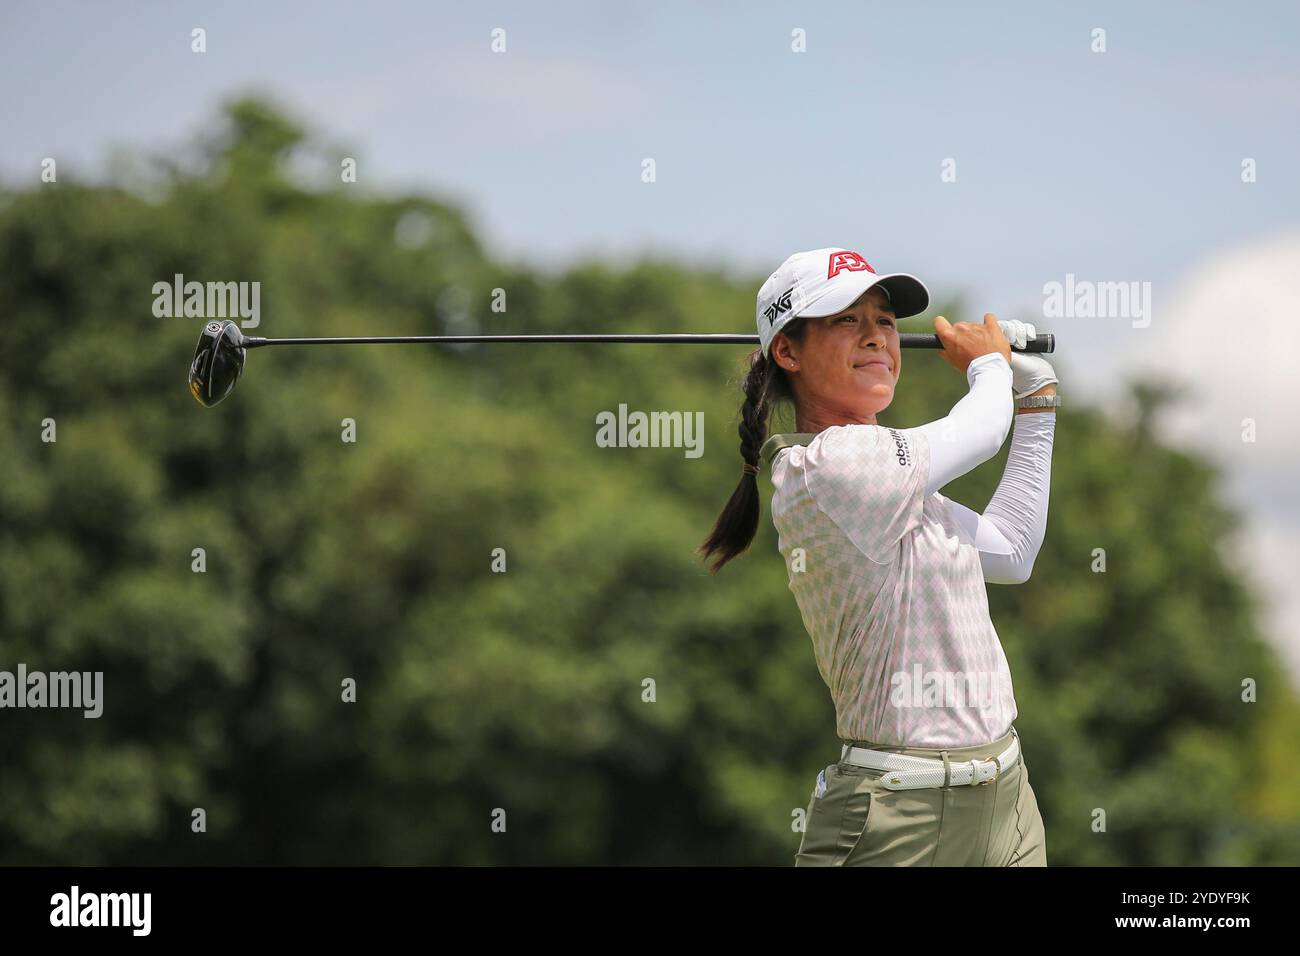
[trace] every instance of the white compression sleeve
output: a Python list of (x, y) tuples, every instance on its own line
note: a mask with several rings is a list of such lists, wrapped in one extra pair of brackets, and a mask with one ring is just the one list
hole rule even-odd
[(979, 515), (957, 502), (944, 498), (945, 504), (953, 518), (974, 540), (979, 551), (985, 582), (999, 584), (1017, 584), (1028, 580), (1045, 535), (1056, 415), (1052, 413), (1030, 413), (1016, 416), (1011, 446), (1003, 476), (983, 515)]
[(988, 353), (973, 360), (966, 369), (970, 390), (952, 409), (947, 416), (914, 429), (927, 437), (930, 450), (930, 467), (926, 490), (927, 496), (996, 455), (1007, 435), (1014, 417), (1011, 367), (1001, 353)]

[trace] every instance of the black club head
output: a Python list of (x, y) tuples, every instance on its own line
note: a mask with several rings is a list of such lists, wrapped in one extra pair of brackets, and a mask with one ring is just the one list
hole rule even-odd
[(196, 400), (205, 407), (212, 407), (224, 400), (234, 388), (243, 371), (246, 355), (242, 333), (234, 320), (210, 321), (205, 325), (194, 354), (189, 374), (189, 387)]

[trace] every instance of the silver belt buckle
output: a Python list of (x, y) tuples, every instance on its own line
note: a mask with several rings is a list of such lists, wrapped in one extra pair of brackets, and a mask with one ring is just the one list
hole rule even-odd
[[(999, 758), (996, 755), (983, 762), (993, 762), (995, 765), (995, 772), (993, 776), (986, 780), (980, 781), (976, 784), (981, 786), (990, 784), (996, 781), (1000, 775), (1002, 768)], [(977, 761), (972, 760), (973, 773), (973, 777), (978, 775)]]

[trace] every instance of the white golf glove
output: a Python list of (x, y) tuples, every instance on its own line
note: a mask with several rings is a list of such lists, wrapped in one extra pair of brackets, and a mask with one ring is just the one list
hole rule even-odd
[[(1013, 394), (1017, 399), (1032, 394), (1048, 384), (1060, 384), (1050, 363), (1039, 354), (1012, 351), (1010, 363), (1013, 374)], [(1013, 349), (1022, 348), (1036, 337), (1036, 328), (1030, 323), (1000, 319), (998, 323)]]
[(998, 324), (1013, 349), (1023, 349), (1028, 341), (1033, 340), (1036, 336), (1035, 327), (1031, 324), (1019, 321), (1005, 320), (999, 320)]
[(1010, 363), (1013, 375), (1013, 394), (1018, 399), (1032, 394), (1048, 384), (1060, 384), (1050, 363), (1039, 354), (1034, 353), (1012, 352)]

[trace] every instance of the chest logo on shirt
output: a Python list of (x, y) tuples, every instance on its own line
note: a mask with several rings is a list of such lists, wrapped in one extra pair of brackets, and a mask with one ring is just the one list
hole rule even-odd
[(829, 258), (828, 275), (828, 280), (834, 278), (839, 272), (844, 271), (856, 272), (865, 270), (874, 274), (876, 272), (860, 254), (850, 251), (838, 251), (831, 254)]
[(911, 464), (910, 454), (910, 449), (905, 438), (893, 428), (889, 428), (888, 430), (895, 443), (896, 453), (896, 457), (900, 465), (905, 467)]

